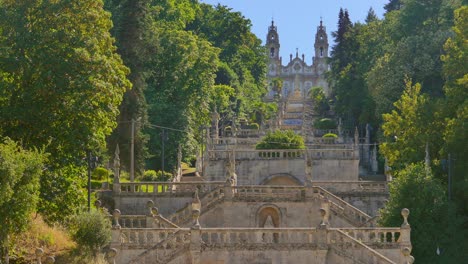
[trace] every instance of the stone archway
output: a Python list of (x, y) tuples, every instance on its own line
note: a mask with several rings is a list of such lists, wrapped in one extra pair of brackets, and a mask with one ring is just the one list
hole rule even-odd
[[(260, 207), (258, 211), (257, 212), (257, 225), (262, 228), (265, 227), (272, 227), (276, 228), (280, 227), (281, 223), (281, 213), (278, 207), (274, 205), (265, 205), (261, 207)], [(271, 224), (266, 221), (269, 220), (269, 222), (271, 218)], [(273, 224), (272, 225), (274, 226), (267, 226), (269, 225)]]
[(293, 176), (289, 174), (280, 174), (276, 175), (272, 175), (267, 178), (260, 183), (261, 185), (265, 185), (284, 186), (302, 186), (303, 184), (300, 180)]

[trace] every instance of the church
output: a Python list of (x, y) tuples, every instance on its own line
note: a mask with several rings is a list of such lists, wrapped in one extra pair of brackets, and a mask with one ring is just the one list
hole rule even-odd
[(279, 56), (280, 46), (280, 41), (278, 27), (272, 22), (268, 29), (266, 44), (269, 59), (267, 77), (270, 83), (267, 96), (267, 99), (273, 99), (276, 93), (271, 84), (273, 79), (278, 78), (282, 79), (283, 85), (281, 91), (282, 98), (287, 98), (293, 94), (295, 90), (299, 91), (302, 98), (307, 98), (312, 87), (322, 87), (326, 95), (330, 94), (328, 83), (325, 77), (325, 73), (329, 67), (328, 62), (329, 46), (326, 28), (321, 20), (315, 35), (315, 41), (314, 45), (315, 55), (312, 59), (311, 65), (306, 62), (304, 53), (300, 57), (297, 49), (294, 57), (291, 53), (287, 65), (283, 65), (283, 58)]

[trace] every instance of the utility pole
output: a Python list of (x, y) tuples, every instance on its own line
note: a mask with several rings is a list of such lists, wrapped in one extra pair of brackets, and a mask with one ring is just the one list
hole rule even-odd
[(166, 135), (166, 131), (163, 127), (162, 132), (162, 155), (161, 160), (162, 172), (164, 176), (165, 166), (165, 145)]
[(451, 200), (451, 194), (452, 176), (452, 167), (451, 155), (449, 152), (448, 157), (448, 198), (450, 202)]
[(134, 182), (134, 146), (135, 128), (135, 119), (132, 118), (131, 123), (131, 137), (130, 158), (130, 181), (133, 182)]

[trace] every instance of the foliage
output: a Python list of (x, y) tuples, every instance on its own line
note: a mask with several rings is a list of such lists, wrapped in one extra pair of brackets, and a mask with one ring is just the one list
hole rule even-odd
[(51, 224), (55, 222), (65, 223), (70, 216), (77, 213), (86, 202), (86, 192), (85, 188), (86, 184), (86, 167), (70, 165), (58, 168), (51, 167), (45, 171), (40, 180), (41, 185), (40, 196), (41, 201), (38, 206), (38, 211), (44, 216), (44, 220), (48, 223)]
[(92, 175), (92, 179), (97, 180), (101, 180), (106, 179), (108, 178), (110, 173), (109, 172), (108, 170), (102, 167), (99, 167), (93, 170), (91, 177)]
[(94, 254), (96, 256), (101, 248), (109, 243), (111, 238), (111, 222), (109, 218), (102, 212), (98, 210), (93, 210), (89, 212), (82, 212), (78, 214), (74, 217), (70, 227), (72, 233), (72, 237), (79, 246), (83, 249)]
[(160, 181), (167, 181), (171, 179), (173, 175), (167, 172), (166, 172), (151, 170), (146, 170), (140, 180), (145, 182)]
[(109, 32), (112, 25), (109, 13), (104, 11), (102, 0), (64, 1), (17, 1), (5, 0), (0, 6), (0, 100), (0, 121), (2, 134), (21, 141), (24, 146), (28, 148), (44, 146), (46, 152), (50, 153), (50, 160), (59, 165), (74, 164), (83, 157), (86, 149), (98, 150), (105, 148), (105, 139), (116, 125), (115, 121), (124, 91), (132, 86), (125, 77), (129, 72), (116, 52), (114, 41)]
[(312, 87), (311, 90), (310, 96), (313, 102), (313, 109), (315, 113), (321, 116), (325, 116), (327, 112), (327, 111), (331, 110), (329, 105), (328, 100), (324, 92), (322, 87)]
[(447, 40), (444, 46), (446, 52), (442, 59), (444, 63), (444, 73), (446, 81), (444, 88), (445, 98), (441, 104), (441, 118), (444, 123), (443, 132), (444, 144), (441, 150), (441, 156), (446, 157), (450, 154), (453, 160), (452, 162), (453, 175), (452, 179), (455, 199), (459, 206), (460, 214), (464, 215), (468, 215), (468, 192), (465, 191), (468, 186), (468, 177), (466, 177), (466, 171), (468, 171), (468, 165), (466, 161), (468, 158), (468, 148), (467, 133), (466, 120), (468, 120), (468, 66), (466, 62), (468, 61), (468, 44), (466, 40), (468, 39), (468, 7), (465, 6), (455, 11), (455, 27), (453, 28), (455, 35)]
[(332, 133), (329, 133), (325, 134), (321, 137), (324, 138), (338, 138), (338, 136), (336, 134)]
[[(428, 142), (432, 150), (436, 148), (441, 137), (438, 127), (442, 125), (433, 120), (434, 106), (430, 101), (428, 95), (421, 95), (421, 85), (417, 84), (413, 86), (410, 81), (407, 81), (406, 88), (401, 97), (398, 101), (394, 103), (396, 109), (391, 112), (383, 115), (384, 123), (382, 127), (384, 135), (389, 140), (382, 144), (380, 150), (388, 160), (388, 165), (396, 169), (402, 168), (406, 163), (413, 163), (424, 159), (425, 153), (425, 147)], [(433, 157), (437, 154), (433, 151), (431, 157)]]
[(336, 129), (337, 126), (335, 121), (329, 118), (322, 118), (324, 119), (319, 119), (315, 120), (313, 125), (315, 129), (320, 129), (325, 130), (332, 129)]
[[(413, 247), (412, 254), (419, 263), (458, 263), (463, 262), (464, 244), (459, 242), (467, 240), (463, 237), (468, 232), (461, 227), (461, 219), (455, 215), (452, 205), (448, 203), (445, 187), (441, 182), (435, 179), (432, 174), (427, 171), (423, 164), (412, 164), (397, 173), (396, 178), (390, 185), (390, 198), (384, 209), (381, 210), (380, 224), (384, 226), (399, 226), (402, 222), (402, 218), (400, 214), (401, 208), (408, 208), (410, 211), (409, 222), (412, 228), (411, 233), (411, 238)], [(440, 257), (435, 253), (438, 246), (441, 252)]]
[(9, 240), (9, 236), (20, 233), (26, 229), (30, 221), (31, 214), (35, 211), (38, 200), (39, 190), (39, 178), (42, 173), (43, 165), (46, 160), (46, 156), (38, 150), (30, 151), (24, 150), (21, 146), (10, 139), (6, 138), (0, 144), (0, 240), (0, 260), (8, 254)]
[(264, 136), (256, 146), (256, 149), (305, 149), (304, 139), (299, 135), (295, 133), (291, 130), (277, 130), (273, 132), (268, 132), (266, 136)]

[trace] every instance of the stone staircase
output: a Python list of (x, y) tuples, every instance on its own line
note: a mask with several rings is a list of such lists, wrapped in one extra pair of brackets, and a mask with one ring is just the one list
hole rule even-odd
[(373, 217), (372, 217), (335, 195), (321, 187), (317, 186), (314, 186), (314, 192), (318, 193), (321, 199), (325, 199), (329, 202), (330, 206), (330, 210), (349, 222), (351, 224), (356, 227), (362, 227), (371, 225)]

